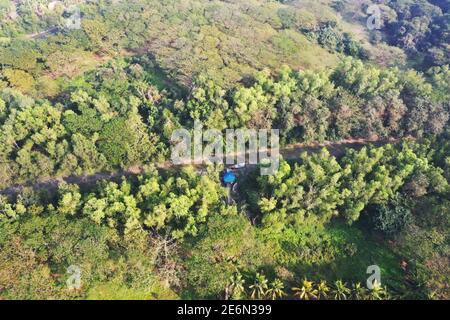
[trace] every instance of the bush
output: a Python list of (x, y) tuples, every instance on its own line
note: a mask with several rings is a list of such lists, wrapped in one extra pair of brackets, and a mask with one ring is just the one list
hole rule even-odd
[(408, 203), (408, 200), (400, 195), (398, 195), (388, 203), (389, 204), (377, 206), (375, 210), (375, 214), (373, 217), (373, 222), (375, 230), (379, 231), (389, 236), (393, 236), (398, 234), (403, 228), (411, 222), (411, 210)]

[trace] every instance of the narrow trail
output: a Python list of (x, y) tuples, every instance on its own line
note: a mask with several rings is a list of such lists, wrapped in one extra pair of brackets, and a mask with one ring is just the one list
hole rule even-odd
[[(0, 190), (0, 194), (9, 196), (13, 196), (19, 193), (24, 187), (31, 187), (34, 189), (43, 189), (52, 192), (56, 191), (58, 187), (61, 183), (77, 184), (82, 188), (86, 188), (94, 185), (99, 181), (104, 180), (119, 181), (124, 177), (134, 176), (145, 173), (143, 167), (135, 166), (124, 170), (120, 170), (113, 172), (100, 172), (92, 175), (59, 177), (36, 182), (32, 182), (25, 184), (13, 186)], [(360, 149), (365, 146), (371, 144), (375, 146), (381, 146), (390, 143), (394, 143), (398, 141), (394, 139), (377, 140), (365, 139), (354, 139), (350, 140), (345, 140), (334, 142), (329, 142), (306, 144), (294, 144), (280, 150), (280, 153), (284, 159), (289, 160), (299, 159), (300, 155), (305, 152), (312, 153), (320, 152), (322, 148), (326, 147), (332, 156), (338, 157), (344, 155), (347, 149)], [(194, 164), (179, 165), (175, 165), (169, 161), (156, 165), (157, 169), (164, 170), (176, 169), (185, 166), (189, 166)], [(194, 166), (201, 168), (207, 166), (200, 163), (195, 163)]]
[(40, 32), (25, 35), (25, 38), (30, 39), (42, 39), (46, 37), (51, 34), (55, 34), (62, 29), (58, 26), (55, 26)]

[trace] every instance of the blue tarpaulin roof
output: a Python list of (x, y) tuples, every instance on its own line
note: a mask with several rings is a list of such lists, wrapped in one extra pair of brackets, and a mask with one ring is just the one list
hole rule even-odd
[(223, 179), (224, 183), (228, 184), (230, 183), (234, 183), (236, 180), (236, 175), (232, 172), (228, 172), (224, 174)]

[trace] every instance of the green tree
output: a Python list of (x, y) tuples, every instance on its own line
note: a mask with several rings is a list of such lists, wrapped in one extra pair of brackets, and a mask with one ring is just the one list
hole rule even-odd
[(293, 290), (295, 296), (302, 300), (314, 300), (318, 299), (318, 291), (315, 287), (313, 282), (309, 281), (305, 278), (302, 282), (300, 287), (295, 287), (291, 289)]
[(333, 296), (335, 300), (346, 300), (349, 298), (351, 291), (347, 286), (342, 280), (337, 280), (336, 282), (335, 280), (333, 291)]
[[(186, 277), (189, 286), (198, 298), (219, 297), (230, 283), (230, 279), (235, 275), (237, 268), (250, 272), (256, 269), (266, 258), (262, 246), (256, 239), (255, 231), (246, 218), (240, 215), (235, 215), (225, 216), (215, 215), (210, 218), (205, 227), (201, 227), (201, 232), (195, 240), (187, 243), (190, 254), (185, 263), (186, 271)], [(267, 280), (266, 280), (263, 291), (267, 290)]]
[(229, 286), (227, 286), (226, 291), (226, 295), (225, 299), (227, 300), (229, 296), (232, 300), (238, 300), (242, 299), (245, 295), (245, 281), (240, 273), (235, 273), (230, 279)]
[(267, 295), (271, 300), (281, 299), (286, 295), (284, 291), (284, 286), (283, 282), (279, 279), (275, 279), (269, 284), (269, 288), (267, 291)]
[(254, 283), (249, 287), (251, 291), (250, 295), (252, 299), (256, 299), (260, 300), (265, 298), (267, 295), (269, 289), (268, 282), (268, 281), (264, 274), (256, 273)]
[(327, 299), (329, 295), (330, 289), (325, 280), (321, 280), (317, 285), (317, 298), (320, 299)]

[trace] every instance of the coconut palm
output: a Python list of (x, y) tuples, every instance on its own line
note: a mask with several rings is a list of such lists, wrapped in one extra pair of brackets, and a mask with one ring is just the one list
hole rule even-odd
[(339, 300), (346, 300), (351, 292), (349, 288), (346, 287), (346, 283), (345, 283), (341, 280), (337, 280), (334, 285), (334, 287), (335, 287), (333, 292), (334, 296), (334, 299)]
[(302, 283), (302, 286), (298, 288), (296, 287), (292, 289), (294, 291), (294, 295), (299, 297), (300, 299), (304, 300), (317, 299), (318, 295), (318, 290), (314, 288), (314, 283), (311, 281), (309, 281), (305, 278)]
[(372, 286), (372, 289), (370, 289), (369, 294), (368, 296), (370, 300), (384, 300), (389, 299), (389, 295), (386, 287), (382, 287), (380, 283), (379, 282), (375, 280)]
[(231, 277), (230, 280), (229, 290), (231, 298), (232, 299), (237, 300), (242, 299), (245, 293), (245, 289), (244, 284), (245, 286), (245, 281), (240, 273), (237, 273)]
[(317, 285), (318, 299), (326, 299), (328, 298), (328, 294), (330, 290), (330, 289), (328, 286), (326, 281), (322, 280), (321, 280), (319, 284)]
[(282, 281), (278, 279), (275, 279), (272, 283), (271, 281), (269, 288), (266, 293), (268, 297), (269, 297), (273, 300), (279, 299), (285, 296), (284, 289), (284, 285)]
[(358, 300), (362, 300), (366, 299), (367, 295), (367, 290), (362, 286), (360, 282), (358, 282), (352, 285), (352, 293), (353, 299)]
[(250, 286), (251, 292), (251, 298), (254, 299), (263, 299), (265, 296), (267, 292), (268, 288), (268, 281), (264, 275), (256, 272), (256, 276), (254, 284)]

